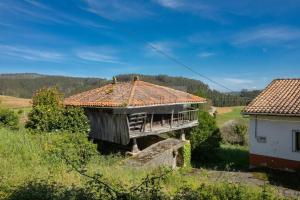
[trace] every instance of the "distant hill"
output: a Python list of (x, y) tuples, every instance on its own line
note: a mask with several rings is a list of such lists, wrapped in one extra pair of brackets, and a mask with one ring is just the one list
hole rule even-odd
[(107, 79), (93, 78), (80, 78), (74, 77), (56, 76), (36, 74), (27, 73), (21, 74), (0, 74), (0, 95), (6, 95), (18, 97), (23, 98), (31, 98), (35, 91), (41, 88), (45, 87), (56, 86), (67, 96), (83, 91), (101, 86), (107, 82)]
[[(99, 78), (92, 78), (72, 77), (60, 76), (44, 75), (32, 73), (22, 73), (20, 74), (0, 74), (0, 94), (24, 98), (31, 98), (35, 91), (43, 87), (56, 86), (67, 96), (80, 92), (99, 87), (110, 82), (110, 80)], [(208, 85), (198, 80), (181, 77), (174, 77), (163, 75), (150, 76), (148, 75), (139, 75), (140, 79), (146, 81), (156, 84), (170, 87), (181, 90), (211, 99), (213, 105), (220, 106), (224, 106), (245, 105), (250, 99), (245, 96), (241, 96), (241, 93), (233, 94), (229, 94), (210, 89)], [(132, 80), (134, 74), (126, 74), (124, 75), (117, 75), (117, 81), (127, 81)]]

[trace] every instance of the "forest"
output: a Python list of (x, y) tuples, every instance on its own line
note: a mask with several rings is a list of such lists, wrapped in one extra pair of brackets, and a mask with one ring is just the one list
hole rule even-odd
[[(0, 74), (0, 95), (5, 95), (26, 98), (31, 98), (34, 92), (39, 89), (44, 87), (57, 86), (66, 97), (80, 92), (99, 87), (110, 82), (110, 80), (102, 78), (91, 78), (59, 76), (35, 74), (33, 73), (23, 73), (19, 74)], [(139, 78), (142, 80), (156, 84), (170, 87), (181, 90), (207, 98), (212, 105), (221, 107), (226, 106), (238, 106), (245, 105), (251, 101), (260, 91), (258, 90), (251, 91), (245, 90), (238, 92), (227, 92), (229, 93), (222, 92), (212, 89), (206, 84), (199, 80), (182, 77), (173, 77), (165, 75), (158, 75), (154, 76), (138, 74)], [(124, 74), (116, 76), (118, 81), (128, 81), (133, 79), (131, 78), (137, 74)]]

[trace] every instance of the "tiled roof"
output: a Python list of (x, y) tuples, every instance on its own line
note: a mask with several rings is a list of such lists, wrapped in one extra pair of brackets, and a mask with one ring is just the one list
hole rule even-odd
[(300, 79), (276, 79), (269, 84), (267, 88), (252, 101), (243, 111), (244, 114), (256, 114), (277, 115), (296, 116), (300, 116)]
[(157, 85), (142, 81), (136, 80), (137, 81), (115, 83), (109, 84), (102, 87), (81, 93), (70, 97), (64, 100), (65, 105), (81, 106), (90, 107), (137, 107), (159, 105), (177, 104), (194, 103), (205, 103), (206, 99), (185, 92), (162, 86)]

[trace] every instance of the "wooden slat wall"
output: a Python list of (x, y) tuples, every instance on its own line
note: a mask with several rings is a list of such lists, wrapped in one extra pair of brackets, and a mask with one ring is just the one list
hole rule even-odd
[(90, 137), (120, 144), (126, 145), (130, 142), (126, 115), (122, 114), (113, 114), (106, 112), (101, 111), (101, 109), (87, 109), (86, 112), (91, 124), (91, 128)]

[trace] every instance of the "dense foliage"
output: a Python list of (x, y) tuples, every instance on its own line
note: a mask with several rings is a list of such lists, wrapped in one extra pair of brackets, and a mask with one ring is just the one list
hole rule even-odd
[(58, 88), (55, 87), (51, 88), (44, 88), (37, 91), (33, 98), (33, 107), (31, 111), (28, 116), (28, 120), (26, 123), (26, 128), (29, 128), (35, 130), (49, 132), (61, 130), (72, 132), (80, 132), (87, 133), (89, 130), (89, 125), (88, 120), (84, 113), (84, 111), (80, 108), (68, 107), (64, 107), (62, 102), (63, 100), (63, 96), (58, 90)]
[(248, 143), (248, 129), (247, 122), (245, 122), (241, 120), (233, 120), (226, 122), (221, 128), (220, 130), (222, 139), (224, 143), (235, 144), (243, 145), (247, 145)]
[(203, 161), (211, 159), (214, 157), (214, 153), (215, 151), (220, 145), (221, 138), (219, 130), (216, 124), (216, 121), (214, 117), (213, 117), (208, 113), (204, 111), (200, 111), (199, 114), (199, 125), (195, 128), (193, 130), (191, 134), (190, 138), (192, 149), (192, 159), (194, 160)]
[(18, 129), (19, 122), (19, 118), (17, 114), (14, 111), (7, 108), (2, 108), (0, 105), (0, 127), (6, 127), (12, 129)]
[[(0, 76), (0, 94), (26, 98), (30, 98), (35, 91), (41, 88), (46, 87), (57, 86), (61, 92), (62, 92), (67, 96), (83, 91), (101, 86), (107, 83), (108, 80), (96, 78), (81, 78), (57, 76), (50, 76), (35, 74), (4, 74)], [(210, 89), (208, 85), (198, 80), (191, 79), (180, 77), (172, 77), (164, 75), (151, 76), (145, 75), (139, 75), (141, 80), (147, 81), (152, 83), (175, 88), (205, 97), (212, 100), (212, 104), (216, 106), (225, 106), (244, 105), (247, 103), (257, 95), (257, 91), (254, 92), (245, 90), (241, 93), (224, 93)], [(118, 81), (127, 81), (132, 80), (133, 74), (129, 74), (127, 75), (121, 75), (117, 76)]]
[(25, 98), (31, 98), (35, 91), (45, 87), (50, 87), (57, 86), (61, 92), (67, 96), (98, 87), (106, 83), (106, 79), (96, 78), (82, 78), (72, 77), (44, 75), (36, 74), (26, 73), (24, 74), (0, 74), (0, 94), (5, 95), (18, 97)]

